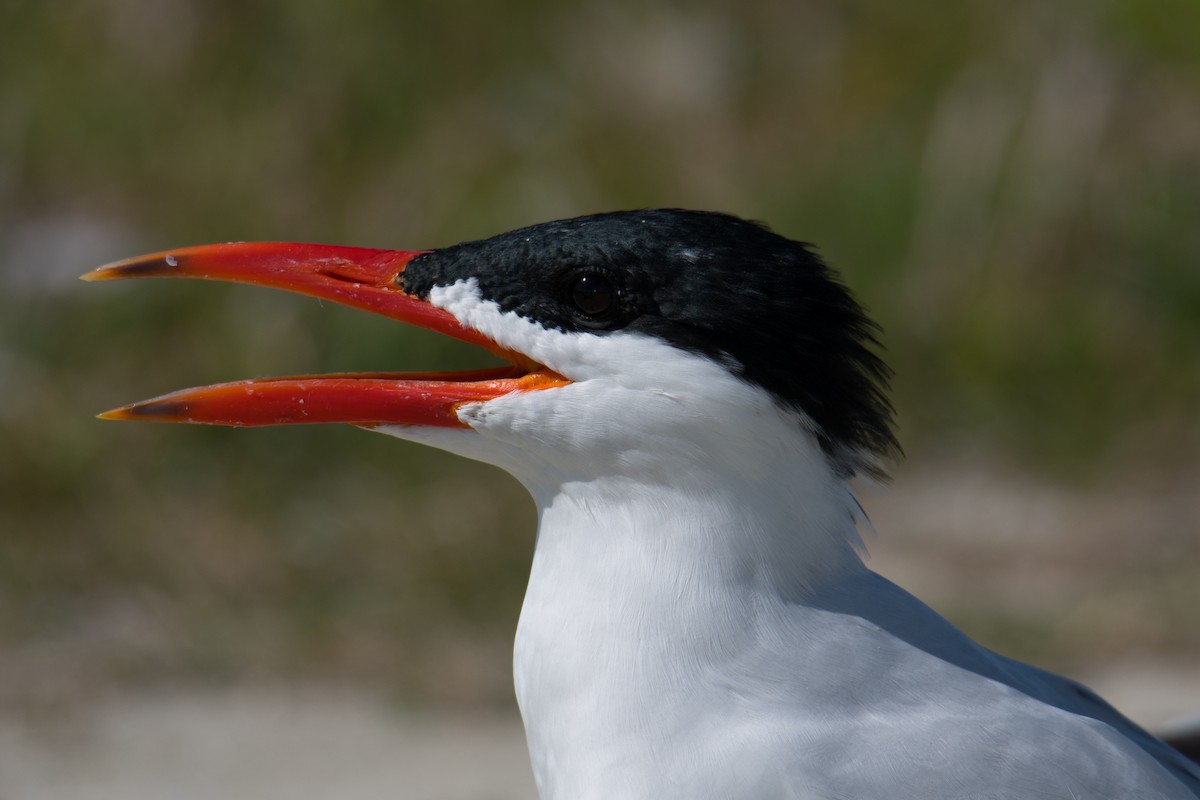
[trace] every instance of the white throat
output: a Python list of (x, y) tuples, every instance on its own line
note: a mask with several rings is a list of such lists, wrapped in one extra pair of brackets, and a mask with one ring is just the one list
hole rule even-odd
[[(764, 779), (759, 766), (746, 761), (746, 775), (725, 768), (706, 776), (714, 745), (697, 732), (721, 730), (725, 713), (736, 703), (748, 654), (761, 653), (779, 635), (780, 621), (831, 586), (864, 573), (854, 521), (857, 505), (846, 481), (836, 476), (813, 439), (783, 411), (744, 419), (742, 444), (695, 452), (688, 460), (652, 435), (645, 435), (645, 451), (626, 454), (637, 475), (612, 472), (583, 476), (539, 458), (505, 465), (528, 486), (538, 505), (538, 538), (514, 649), (514, 680), (542, 798), (638, 798), (662, 783), (644, 770), (663, 770), (695, 782), (676, 796), (716, 797), (704, 783), (738, 781), (749, 787)], [(802, 662), (793, 662), (779, 680), (793, 681)], [(771, 786), (744, 796), (774, 796)]]
[[(607, 796), (634, 796), (655, 782), (622, 769), (620, 765), (645, 764), (647, 751), (681, 758), (676, 732), (693, 737), (699, 721), (695, 697), (718, 698), (728, 677), (731, 686), (739, 659), (773, 629), (776, 614), (841, 576), (864, 569), (854, 546), (853, 499), (846, 484), (829, 473), (819, 452), (810, 460), (771, 464), (749, 474), (714, 467), (723, 456), (713, 452), (710, 464), (698, 468), (713, 480), (654, 486), (618, 476), (532, 488), (539, 507), (538, 541), (516, 640), (514, 674), (534, 766), (544, 797), (588, 797), (595, 776), (630, 774), (630, 787), (606, 786)], [(693, 763), (684, 771), (699, 776)]]

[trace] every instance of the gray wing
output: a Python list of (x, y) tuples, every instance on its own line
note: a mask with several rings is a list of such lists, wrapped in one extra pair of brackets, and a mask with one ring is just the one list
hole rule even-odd
[(985, 798), (996, 800), (1187, 800), (1196, 796), (1152, 757), (1130, 744), (1112, 728), (1100, 722), (1063, 714), (1058, 718), (994, 707), (985, 712), (943, 707), (915, 725), (912, 717), (871, 719), (868, 724), (849, 722), (838, 739), (855, 744), (845, 751), (817, 753), (818, 761), (808, 758), (796, 768), (792, 796), (801, 797), (909, 800)]
[(1145, 730), (1128, 719), (1092, 690), (1078, 682), (1014, 660), (996, 656), (1004, 661), (1011, 670), (1022, 670), (1042, 684), (1045, 688), (1040, 699), (1062, 709), (1103, 722), (1143, 750), (1161, 764), (1196, 796), (1200, 797), (1200, 766), (1173, 747)]
[[(829, 693), (845, 710), (848, 696), (861, 712), (844, 718), (845, 729), (833, 740), (864, 742), (866, 747), (842, 754), (850, 783), (858, 770), (863, 777), (862, 789), (883, 776), (896, 776), (896, 798), (906, 796), (901, 786), (908, 780), (960, 777), (960, 783), (943, 787), (938, 797), (1018, 798), (1059, 797), (1200, 798), (1200, 767), (1122, 715), (1090, 689), (1074, 681), (994, 653), (983, 648), (908, 593), (874, 573), (868, 572), (821, 598), (821, 609), (836, 619), (823, 634), (811, 629), (802, 635), (836, 641), (850, 635), (860, 639), (850, 650), (870, 655), (865, 663), (847, 665), (844, 659), (831, 658), (827, 671), (841, 673), (829, 682)], [(825, 764), (838, 763), (831, 753), (816, 759)], [(941, 771), (922, 763), (933, 760)], [(844, 640), (833, 649), (846, 651)]]

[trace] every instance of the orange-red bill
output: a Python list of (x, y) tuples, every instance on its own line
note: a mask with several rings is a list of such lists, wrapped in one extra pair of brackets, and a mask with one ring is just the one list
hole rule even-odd
[(568, 380), (546, 369), (528, 373), (514, 366), (470, 372), (422, 375), (381, 373), (349, 374), (256, 379), (183, 390), (100, 414), (101, 419), (173, 422), (248, 427), (289, 424), (349, 423), (366, 426), (390, 424), (454, 427), (465, 427), (454, 412), (463, 404), (490, 400), (512, 393), (551, 388), (568, 384)]
[(372, 312), (480, 345), (519, 366), (454, 374), (352, 374), (260, 379), (189, 389), (115, 409), (100, 415), (104, 419), (161, 421), (240, 426), (341, 422), (368, 426), (390, 424), (461, 426), (455, 410), (464, 403), (485, 401), (514, 392), (529, 391), (564, 385), (570, 381), (500, 346), (482, 334), (460, 324), (452, 314), (404, 291), (402, 275), (409, 262), (426, 251), (403, 251), (313, 244), (252, 242), (199, 246), (166, 251), (118, 262), (94, 270), (82, 278), (92, 281), (140, 277), (183, 277), (230, 281), (290, 290)]

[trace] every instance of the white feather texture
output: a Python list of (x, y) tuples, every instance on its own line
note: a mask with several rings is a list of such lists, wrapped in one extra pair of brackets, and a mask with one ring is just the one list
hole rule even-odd
[(855, 521), (859, 512), (849, 485), (835, 474), (804, 421), (716, 362), (642, 335), (565, 333), (544, 328), (481, 299), (472, 281), (434, 289), (429, 300), (473, 328), (575, 381), (561, 388), (515, 394), (460, 409), (469, 431), (389, 426), (379, 430), (497, 464), (525, 483), (539, 507), (538, 541), (516, 638), (513, 670), (536, 779), (543, 800), (854, 798), (889, 800), (944, 798), (1193, 798), (1182, 761), (1173, 775), (1151, 739), (1074, 683), (995, 655), (970, 640), (913, 597), (864, 567)]

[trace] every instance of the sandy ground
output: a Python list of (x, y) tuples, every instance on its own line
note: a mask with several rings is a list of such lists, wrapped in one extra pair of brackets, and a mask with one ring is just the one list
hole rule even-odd
[(439, 800), (519, 800), (536, 797), (519, 719), (514, 715), (402, 714), (368, 696), (322, 688), (288, 689), (260, 688), (232, 690), (184, 690), (117, 696), (52, 720), (0, 719), (0, 800), (208, 800), (296, 798), (427, 798)]

